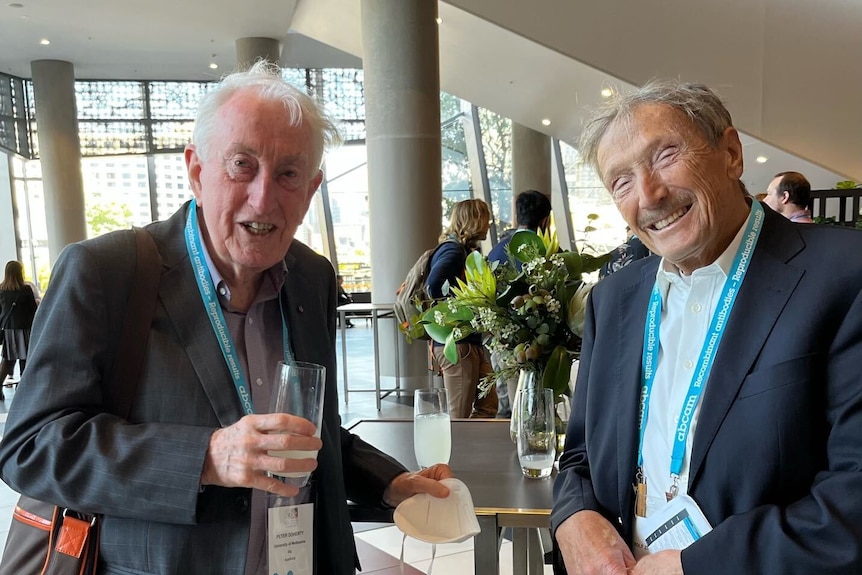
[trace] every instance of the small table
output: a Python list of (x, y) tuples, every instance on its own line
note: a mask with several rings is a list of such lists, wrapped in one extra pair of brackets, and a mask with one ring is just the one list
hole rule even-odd
[[(383, 304), (367, 303), (351, 303), (336, 307), (339, 314), (341, 335), (344, 401), (347, 405), (350, 392), (374, 392), (376, 396), (376, 405), (377, 411), (381, 410), (381, 400), (394, 391), (399, 398), (401, 393), (399, 355), (399, 332), (397, 328), (397, 320), (394, 314), (394, 304), (390, 303)], [(347, 349), (346, 340), (346, 316), (349, 312), (364, 314), (370, 314), (372, 325), (375, 389), (361, 389), (349, 390), (348, 383)], [(382, 389), (380, 381), (380, 362), (378, 324), (379, 320), (390, 318), (396, 321), (394, 354), (395, 358), (395, 388)]]
[[(525, 478), (522, 473), (515, 445), (509, 437), (509, 420), (454, 419), (452, 423), (452, 449), (450, 464), (454, 474), (470, 488), (478, 521), (482, 530), (474, 539), (474, 565), (476, 575), (497, 575), (499, 571), (499, 553), (502, 527), (513, 527), (513, 557), (515, 574), (541, 574), (543, 569), (543, 559), (536, 529), (549, 527), (552, 498), (553, 477), (541, 480)], [(413, 420), (379, 420), (362, 420), (349, 426), (349, 430), (414, 471), (418, 469), (413, 448)]]

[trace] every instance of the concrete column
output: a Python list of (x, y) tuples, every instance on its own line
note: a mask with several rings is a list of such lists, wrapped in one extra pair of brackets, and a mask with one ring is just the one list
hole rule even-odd
[[(423, 251), (436, 245), (441, 229), (441, 156), (437, 0), (361, 0), (361, 17), (365, 87), (372, 275), (372, 302), (391, 303), (404, 276)], [(428, 385), (427, 346), (422, 342), (408, 346), (399, 345), (402, 380), (410, 389)], [(392, 347), (394, 322), (384, 320), (381, 324), (382, 370), (385, 375), (393, 375), (394, 369)]]
[(265, 59), (272, 63), (279, 64), (281, 50), (279, 41), (275, 39), (258, 37), (248, 37), (235, 40), (235, 45), (237, 65), (237, 70), (246, 70), (259, 59)]
[(69, 62), (54, 60), (40, 60), (31, 62), (31, 70), (35, 100), (35, 107), (45, 203), (49, 253), (52, 266), (63, 248), (68, 244), (86, 239), (86, 226), (80, 143), (77, 120), (73, 65)]
[(512, 122), (512, 155), (513, 174), (512, 178), (513, 206), (512, 214), (515, 214), (514, 199), (520, 192), (530, 189), (534, 189), (550, 196), (551, 190), (551, 154), (550, 137), (525, 126)]

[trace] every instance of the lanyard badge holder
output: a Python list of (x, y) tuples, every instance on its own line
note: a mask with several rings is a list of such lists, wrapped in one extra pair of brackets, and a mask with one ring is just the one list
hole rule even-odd
[[(291, 572), (295, 575), (311, 575), (313, 571), (313, 540), (314, 504), (310, 502), (313, 489), (310, 485), (301, 489), (299, 496), (292, 498), (267, 497), (267, 541), (269, 572), (275, 575), (285, 575)], [(206, 265), (197, 217), (197, 202), (193, 199), (190, 204), (185, 230), (186, 245), (200, 294), (214, 333), (218, 341), (245, 415), (254, 414), (251, 392), (218, 300), (212, 278)], [(283, 345), (285, 363), (295, 363), (290, 347), (286, 321), (282, 310)]]
[[(709, 330), (687, 393), (686, 400), (681, 409), (674, 437), (670, 469), (670, 485), (665, 494), (668, 503), (679, 495), (679, 480), (683, 465), (692, 419), (711, 369), (729, 317), (747, 270), (762, 227), (765, 212), (758, 202), (754, 202), (743, 235), (742, 241), (735, 255), (731, 269), (723, 287), (719, 303), (710, 323)], [(642, 362), (642, 382), (638, 421), (639, 437), (637, 469), (634, 486), (635, 496), (635, 514), (640, 517), (646, 517), (647, 487), (643, 458), (643, 446), (653, 383), (658, 360), (662, 300), (657, 284), (652, 290), (645, 323)]]

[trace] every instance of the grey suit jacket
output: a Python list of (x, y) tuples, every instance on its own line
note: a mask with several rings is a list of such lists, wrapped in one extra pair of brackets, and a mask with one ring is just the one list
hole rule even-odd
[[(681, 553), (686, 574), (751, 575), (831, 573), (848, 575), (862, 573), (862, 257), (862, 232), (828, 226), (794, 224), (766, 208), (766, 219), (748, 271), (731, 314), (703, 395), (700, 417), (693, 439), (688, 489), (715, 529)], [(566, 445), (554, 488), (553, 529), (577, 511), (588, 509), (604, 514), (630, 543), (634, 501), (632, 485), (636, 468), (638, 404), (646, 307), (660, 258), (637, 261), (599, 283), (590, 296), (581, 362)]]
[[(187, 205), (168, 220), (147, 226), (157, 244), (162, 262), (159, 294), (142, 375), (128, 421), (116, 416), (117, 393), (103, 384), (113, 364), (134, 266), (135, 248), (132, 232), (119, 232), (68, 246), (59, 258), (33, 328), (30, 358), (8, 418), (0, 452), (0, 468), (4, 480), (14, 489), (34, 497), (79, 510), (104, 514), (101, 548), (105, 574), (242, 575), (247, 552), (251, 490), (208, 486), (201, 492), (199, 482), (210, 435), (216, 428), (231, 425), (244, 414), (202, 303), (186, 251), (183, 234)], [(319, 468), (313, 475), (318, 494), (315, 509), (315, 545), (317, 573), (353, 574), (356, 559), (346, 500), (380, 505), (385, 487), (404, 467), (339, 427), (335, 355), (335, 277), (330, 263), (295, 241), (285, 259), (288, 271), (283, 294), (295, 358), (327, 366), (327, 382)]]

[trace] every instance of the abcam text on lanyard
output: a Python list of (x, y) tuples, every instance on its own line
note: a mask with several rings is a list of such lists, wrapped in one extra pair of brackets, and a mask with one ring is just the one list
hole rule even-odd
[[(232, 378), (244, 412), (247, 415), (255, 413), (252, 398), (246, 378), (241, 367), (241, 363), (236, 353), (232, 339), (226, 325), (223, 312), (217, 298), (213, 282), (205, 261), (196, 213), (196, 202), (193, 198), (190, 204), (185, 230), (186, 245), (196, 280), (208, 317), (221, 349), (224, 358)], [(284, 357), (286, 362), (292, 362), (292, 354), (289, 347), (289, 340), (285, 318), (282, 312), (282, 322)]]
[[(759, 202), (753, 202), (752, 209), (746, 224), (742, 240), (734, 258), (730, 274), (726, 279), (718, 305), (710, 323), (709, 330), (678, 419), (674, 440), (670, 467), (671, 487), (667, 494), (668, 500), (678, 495), (678, 479), (682, 470), (691, 419), (711, 370), (715, 355), (723, 336), (724, 330), (750, 262), (751, 255), (756, 245), (762, 226), (764, 211)], [(643, 446), (652, 388), (658, 359), (662, 298), (656, 283), (652, 291), (646, 316), (642, 365), (642, 382), (638, 421), (639, 435), (638, 458), (638, 469), (639, 481), (643, 480)]]

